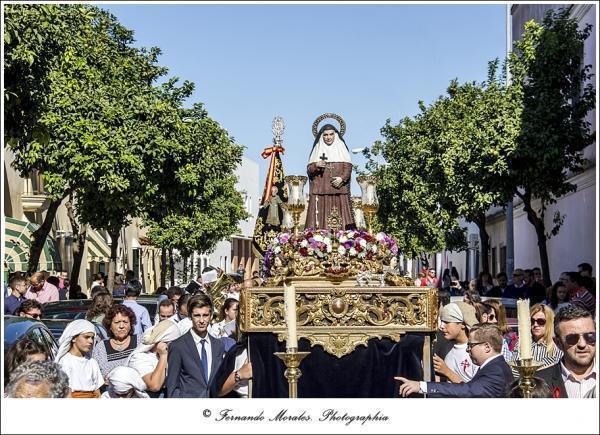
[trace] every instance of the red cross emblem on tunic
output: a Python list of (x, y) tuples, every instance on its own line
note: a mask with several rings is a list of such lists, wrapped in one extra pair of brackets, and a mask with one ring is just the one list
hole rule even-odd
[(466, 358), (465, 360), (460, 363), (460, 364), (462, 367), (464, 372), (466, 373), (468, 368), (472, 365), (471, 364)]

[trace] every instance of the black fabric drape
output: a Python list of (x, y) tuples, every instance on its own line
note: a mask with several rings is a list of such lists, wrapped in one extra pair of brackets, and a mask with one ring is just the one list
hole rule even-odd
[[(424, 334), (411, 333), (402, 335), (400, 342), (396, 343), (389, 339), (370, 339), (367, 347), (359, 346), (351, 354), (338, 358), (324, 351), (320, 345), (310, 348), (308, 340), (299, 339), (299, 350), (312, 352), (302, 362), (300, 366), (302, 373), (298, 383), (298, 398), (387, 398), (398, 397), (399, 382), (394, 380), (394, 376), (403, 376), (410, 379), (423, 380), (423, 371), (421, 363), (423, 352)], [(268, 333), (249, 333), (251, 359), (253, 371), (253, 387), (252, 398), (288, 398), (288, 384), (284, 376), (285, 364), (272, 353), (285, 351), (285, 343), (277, 341), (276, 335)]]

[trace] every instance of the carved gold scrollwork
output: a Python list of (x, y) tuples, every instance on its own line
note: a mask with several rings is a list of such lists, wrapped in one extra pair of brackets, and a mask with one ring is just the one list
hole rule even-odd
[[(315, 283), (315, 287), (296, 287), (298, 336), (308, 339), (313, 347), (316, 344), (322, 345), (327, 352), (340, 357), (353, 351), (356, 346), (365, 345), (370, 338), (388, 337), (398, 341), (401, 334), (411, 331), (422, 332), (434, 332), (437, 327), (437, 289), (406, 287), (324, 287)], [(242, 330), (246, 332), (274, 332), (282, 341), (286, 335), (285, 314), (282, 287), (243, 289), (240, 313)]]

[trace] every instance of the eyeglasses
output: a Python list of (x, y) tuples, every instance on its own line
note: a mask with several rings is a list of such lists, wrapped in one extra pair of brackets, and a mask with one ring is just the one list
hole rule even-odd
[(596, 332), (586, 332), (588, 333), (576, 334), (569, 334), (565, 336), (564, 340), (567, 345), (572, 346), (578, 344), (581, 336), (585, 339), (586, 343), (590, 345), (595, 346), (596, 340)]
[(467, 342), (467, 351), (471, 350), (474, 347), (481, 344), (485, 344), (487, 342)]
[(536, 324), (540, 326), (544, 326), (546, 323), (546, 319), (540, 318), (534, 319), (536, 318), (531, 318), (531, 322), (532, 326)]
[(41, 315), (36, 313), (36, 314), (25, 313), (25, 315), (34, 319), (41, 319)]
[(495, 316), (492, 312), (492, 314), (488, 314), (487, 317), (488, 320), (495, 320)]

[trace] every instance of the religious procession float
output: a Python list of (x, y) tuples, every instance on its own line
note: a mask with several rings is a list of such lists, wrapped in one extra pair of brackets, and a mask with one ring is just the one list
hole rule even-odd
[[(265, 221), (280, 216), (281, 225), (262, 232), (264, 253), (262, 269), (265, 280), (262, 286), (243, 289), (240, 306), (240, 330), (248, 335), (248, 349), (253, 366), (252, 397), (385, 397), (397, 397), (397, 384), (393, 376), (431, 379), (431, 340), (437, 328), (437, 291), (426, 287), (414, 287), (412, 281), (400, 275), (397, 268), (398, 246), (388, 234), (371, 232), (371, 224), (378, 207), (374, 176), (364, 176), (356, 178), (361, 190), (361, 198), (350, 198), (350, 182), (351, 164), (348, 149), (343, 139), (345, 124), (342, 118), (334, 114), (323, 114), (313, 125), (314, 142), (306, 176), (286, 176), (273, 163), (278, 153), (272, 154), (272, 178), (267, 180), (265, 204), (272, 204), (265, 212)], [(326, 124), (317, 132), (318, 123), (326, 118), (337, 119), (341, 128)], [(281, 148), (282, 126), (278, 133), (274, 122), (275, 146)], [(307, 202), (304, 192), (305, 185), (310, 179), (310, 189)], [(267, 197), (271, 194), (282, 193), (277, 200)], [(257, 221), (257, 227), (266, 225)]]

